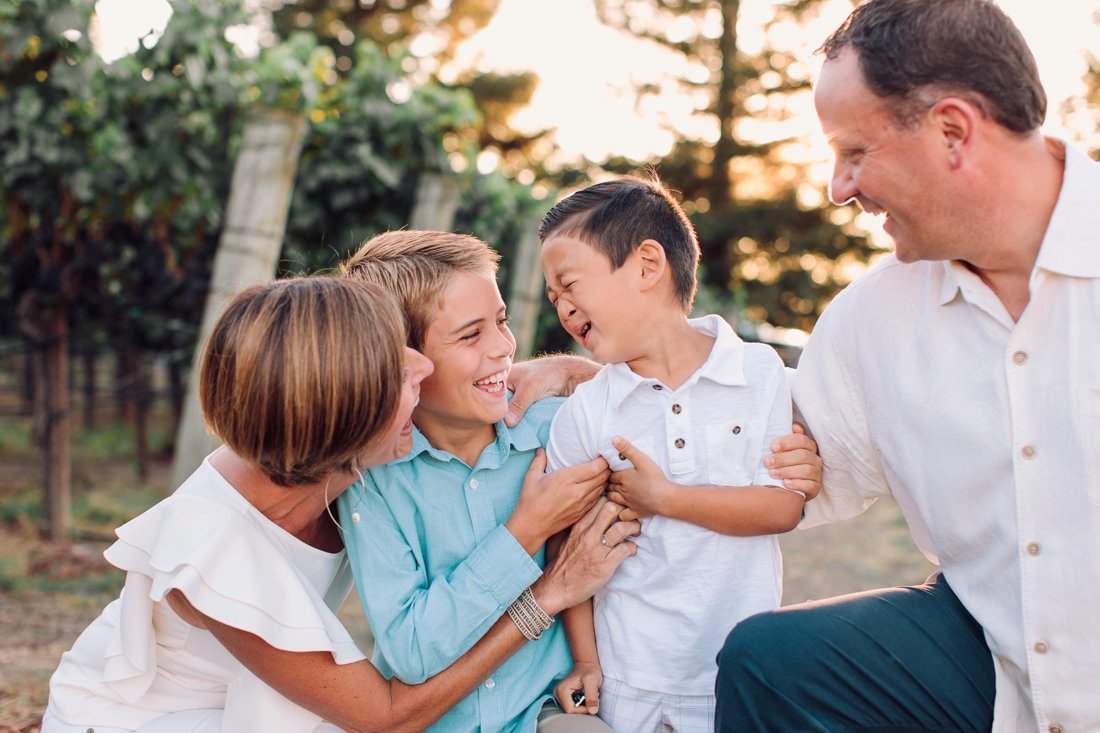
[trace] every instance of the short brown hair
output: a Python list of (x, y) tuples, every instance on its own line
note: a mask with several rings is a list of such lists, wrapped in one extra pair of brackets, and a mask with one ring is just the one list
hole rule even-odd
[(499, 254), (483, 241), (470, 235), (436, 231), (401, 230), (382, 233), (368, 240), (340, 266), (340, 270), (345, 277), (380, 285), (397, 298), (404, 311), (408, 327), (408, 345), (415, 349), (422, 349), (428, 325), (437, 315), (445, 290), (455, 274), (460, 272), (483, 273), (495, 278), (500, 258)]
[(1039, 128), (1045, 119), (1047, 100), (1033, 55), (1020, 31), (1000, 7), (990, 0), (871, 0), (856, 8), (817, 50), (832, 60), (848, 45), (858, 53), (859, 67), (870, 90), (878, 96), (893, 101), (894, 120), (903, 125), (910, 124), (944, 94), (963, 96), (977, 106), (984, 114), (1013, 132), (1026, 133)]
[(248, 288), (231, 299), (206, 341), (199, 368), (200, 400), (207, 427), (241, 457), (259, 466), (276, 484), (288, 486), (310, 483), (335, 470), (353, 471), (357, 457), (393, 423), (399, 403), (404, 369), (404, 323), (396, 302), (383, 289), (334, 277), (315, 276), (279, 280)]

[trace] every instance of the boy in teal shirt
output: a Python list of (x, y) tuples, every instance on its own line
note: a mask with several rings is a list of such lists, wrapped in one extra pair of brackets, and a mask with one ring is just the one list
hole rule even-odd
[[(535, 404), (515, 428), (506, 428), (507, 378), (516, 346), (495, 278), (499, 254), (473, 236), (439, 232), (400, 231), (381, 234), (365, 243), (343, 266), (345, 276), (380, 283), (396, 295), (407, 313), (410, 346), (421, 351), (437, 365), (431, 379), (422, 382), (420, 400), (413, 417), (412, 450), (404, 457), (370, 470), (338, 500), (341, 525), (363, 606), (376, 638), (373, 661), (384, 674), (415, 684), (448, 667), (475, 643), (543, 571), (545, 539), (572, 524), (597, 500), (610, 474), (602, 458), (574, 468), (564, 476), (544, 474), (543, 448), (552, 418), (562, 399), (550, 398)], [(551, 697), (555, 685), (573, 666), (561, 625), (555, 624), (519, 651), (434, 726), (433, 731), (535, 731), (537, 719), (559, 717), (554, 730), (609, 731), (598, 719), (561, 715)]]

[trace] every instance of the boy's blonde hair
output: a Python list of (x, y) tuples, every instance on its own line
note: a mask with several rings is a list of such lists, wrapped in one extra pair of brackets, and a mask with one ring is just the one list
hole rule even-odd
[(311, 483), (336, 470), (352, 471), (359, 456), (377, 439), (385, 438), (398, 410), (404, 376), (404, 322), (396, 301), (380, 287), (333, 277), (298, 277), (250, 287), (231, 299), (204, 344), (198, 375), (201, 407), (206, 425), (240, 457), (256, 465), (274, 482), (285, 487)]
[(408, 327), (408, 345), (415, 349), (422, 349), (428, 325), (436, 316), (441, 305), (444, 292), (455, 274), (461, 272), (485, 274), (495, 279), (500, 259), (499, 253), (478, 238), (464, 234), (434, 231), (402, 230), (381, 233), (363, 243), (358, 250), (341, 265), (340, 270), (345, 277), (380, 285), (394, 295), (404, 310)]

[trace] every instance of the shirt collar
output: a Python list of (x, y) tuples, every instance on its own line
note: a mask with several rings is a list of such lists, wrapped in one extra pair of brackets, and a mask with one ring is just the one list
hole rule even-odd
[[(509, 448), (518, 451), (530, 451), (541, 447), (542, 443), (536, 430), (527, 420), (523, 420), (513, 428), (508, 428), (502, 419), (494, 425), (496, 438), (493, 443), (486, 447), (486, 450), (494, 448), (501, 454), (506, 456)], [(442, 462), (453, 459), (454, 455), (447, 451), (433, 447), (423, 433), (414, 425), (412, 434), (413, 444), (411, 450), (403, 456), (393, 460), (392, 464), (399, 464), (411, 461), (421, 454), (426, 453)]]
[[(1047, 139), (1055, 154), (1064, 158), (1064, 169), (1061, 189), (1038, 254), (1035, 268), (1073, 277), (1100, 277), (1100, 202), (1095, 195), (1100, 189), (1100, 166), (1077, 149), (1053, 138)], [(960, 290), (970, 273), (960, 261), (943, 261), (938, 304), (944, 305), (950, 302)]]
[[(688, 320), (689, 325), (698, 332), (714, 337), (715, 342), (707, 359), (686, 384), (705, 378), (719, 384), (731, 386), (741, 386), (746, 384), (744, 369), (744, 343), (722, 317), (712, 314)], [(624, 363), (605, 365), (607, 371), (609, 407), (617, 410), (626, 398), (638, 388), (659, 384), (659, 380), (639, 376)]]
[(1060, 141), (1049, 139), (1048, 144), (1062, 148), (1065, 163), (1061, 190), (1044, 237), (1035, 267), (1071, 277), (1100, 277), (1100, 181), (1100, 167), (1082, 152)]

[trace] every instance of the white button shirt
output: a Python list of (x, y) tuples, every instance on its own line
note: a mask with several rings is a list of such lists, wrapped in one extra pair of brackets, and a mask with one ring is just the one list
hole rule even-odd
[(826, 465), (825, 492), (807, 506), (806, 527), (862, 513), (877, 497), (892, 492), (922, 553), (941, 566), (954, 591), (984, 629), (996, 668), (995, 731), (1100, 731), (1100, 167), (1078, 152), (1067, 148), (1063, 185), (1030, 281), (1030, 303), (1015, 324), (991, 289), (958, 262), (898, 263), (892, 256), (837, 296), (817, 324), (793, 380), (793, 397), (820, 447)]
[[(721, 317), (711, 314), (688, 322), (697, 330), (716, 339), (706, 362), (675, 390), (654, 379), (638, 376), (625, 364), (608, 364), (591, 380), (579, 386), (554, 417), (547, 446), (548, 469), (552, 471), (604, 455), (613, 471), (632, 467), (611, 445), (612, 437), (620, 434), (653, 459), (671, 480), (680, 484), (735, 487), (776, 484), (763, 464), (773, 440), (791, 431), (791, 400), (783, 364), (773, 348), (759, 343), (744, 343)], [(669, 695), (713, 696), (717, 669), (715, 658), (729, 630), (744, 617), (779, 606), (781, 590), (781, 555), (776, 535), (727, 536), (687, 522), (662, 516), (644, 518), (636, 556), (621, 565), (594, 598), (594, 621), (598, 654), (605, 678), (624, 682), (633, 687)]]

